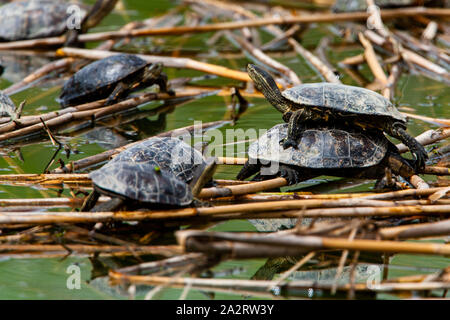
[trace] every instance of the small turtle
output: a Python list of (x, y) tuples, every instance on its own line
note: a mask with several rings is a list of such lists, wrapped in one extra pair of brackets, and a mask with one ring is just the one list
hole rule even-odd
[(105, 165), (111, 165), (117, 162), (130, 162), (139, 164), (144, 163), (161, 168), (162, 170), (171, 172), (178, 179), (188, 184), (194, 179), (194, 175), (198, 168), (206, 166), (206, 161), (201, 152), (179, 139), (168, 137), (154, 137), (125, 149)]
[[(210, 158), (206, 163), (195, 171), (194, 176), (190, 184), (188, 184), (177, 178), (171, 172), (145, 162), (141, 163), (123, 161), (119, 161), (106, 165), (99, 169), (94, 171), (89, 174), (94, 186), (94, 190), (89, 197), (89, 202), (95, 205), (101, 193), (113, 197), (112, 201), (97, 205), (90, 210), (94, 212), (103, 211), (113, 211), (125, 205), (133, 207), (149, 207), (154, 208), (165, 207), (181, 207), (190, 205), (199, 193), (203, 185), (212, 178), (216, 165), (215, 158)], [(83, 212), (87, 208), (83, 206)]]
[[(141, 168), (155, 168), (164, 173), (164, 179), (168, 181), (170, 176), (183, 183), (192, 187), (192, 192), (195, 196), (205, 184), (210, 183), (215, 165), (215, 158), (205, 159), (200, 152), (179, 139), (168, 137), (155, 137), (130, 147), (120, 153), (100, 169), (91, 173), (94, 184), (98, 181), (108, 186), (106, 175), (110, 175), (114, 172), (122, 172), (122, 164), (127, 162), (126, 170), (134, 166), (136, 173), (144, 181), (147, 179), (157, 179), (153, 177), (145, 178), (145, 171), (140, 172)], [(93, 208), (101, 191), (94, 192), (88, 197), (83, 206), (82, 210), (87, 211)], [(110, 179), (124, 181), (124, 177), (132, 173), (122, 173), (121, 176), (107, 178)], [(140, 185), (131, 187), (134, 190), (143, 190), (144, 183)], [(122, 183), (118, 183), (118, 185), (124, 187)], [(125, 194), (122, 192), (115, 192), (119, 194)], [(105, 189), (99, 185), (99, 189)], [(106, 178), (99, 179), (98, 176)], [(116, 186), (114, 190), (119, 190)], [(169, 205), (172, 203), (165, 203), (164, 204)]]
[(17, 108), (13, 102), (9, 97), (9, 96), (0, 91), (0, 116), (9, 116), (11, 120), (12, 121), (13, 121), (19, 118), (24, 105), (25, 105), (25, 101), (24, 101), (20, 104), (18, 108)]
[(406, 117), (398, 111), (390, 101), (379, 94), (368, 89), (345, 85), (329, 83), (320, 83), (302, 84), (280, 92), (275, 82), (269, 73), (257, 66), (249, 64), (247, 68), (249, 75), (255, 83), (256, 88), (261, 91), (269, 102), (279, 111), (283, 114), (283, 120), (289, 123), (288, 134), (283, 143), (283, 148), (296, 147), (306, 122), (313, 122), (342, 123), (347, 126), (357, 126), (363, 129), (373, 129), (382, 130), (393, 137), (402, 141), (416, 157), (416, 169), (423, 168), (428, 157), (423, 146), (406, 132)]
[[(373, 179), (380, 179), (384, 177), (386, 168), (390, 169), (394, 173), (403, 177), (407, 178), (415, 174), (414, 170), (406, 159), (401, 157), (396, 147), (380, 132), (362, 132), (355, 130), (350, 131), (346, 129), (324, 127), (320, 128), (307, 128), (302, 135), (296, 148), (283, 149), (278, 140), (287, 136), (288, 124), (279, 124), (269, 130), (249, 147), (248, 153), (249, 159), (237, 176), (240, 181), (257, 173), (255, 180), (271, 178), (278, 175), (286, 178), (291, 185), (320, 175)], [(382, 180), (378, 180), (377, 187), (380, 189)]]
[[(127, 54), (118, 54), (94, 62), (86, 66), (74, 74), (64, 85), (60, 99), (62, 108), (107, 98), (106, 105), (114, 104), (118, 99), (125, 97), (131, 91), (158, 84), (161, 92), (167, 92), (167, 77), (162, 71), (163, 67), (161, 63), (149, 63), (135, 55)], [(173, 95), (173, 91), (168, 93)]]
[(115, 6), (118, 0), (98, 0), (88, 13), (82, 6), (72, 7), (73, 3), (51, 0), (29, 0), (27, 1), (15, 1), (0, 7), (0, 41), (14, 41), (59, 36), (67, 32), (69, 23), (74, 21), (74, 28), (69, 31), (68, 42), (73, 43), (79, 33), (84, 33), (89, 28), (99, 23)]

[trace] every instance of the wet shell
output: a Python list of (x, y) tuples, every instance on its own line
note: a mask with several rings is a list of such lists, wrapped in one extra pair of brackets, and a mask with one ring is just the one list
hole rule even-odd
[[(134, 55), (128, 54), (118, 54), (94, 62), (86, 66), (74, 74), (64, 85), (60, 99), (63, 107), (70, 105), (77, 104), (77, 100), (81, 103), (91, 100), (96, 100), (108, 97), (117, 83), (128, 76), (141, 70), (149, 64), (146, 61)], [(90, 99), (91, 96), (95, 96), (97, 99)]]
[(282, 92), (282, 95), (287, 99), (295, 103), (303, 106), (327, 108), (334, 110), (332, 111), (351, 113), (370, 116), (381, 116), (393, 118), (402, 122), (406, 122), (406, 119), (389, 100), (385, 98), (381, 95), (373, 91), (363, 88), (338, 84), (326, 83), (315, 83), (313, 84), (305, 84), (296, 86)]
[(263, 162), (276, 162), (310, 168), (361, 168), (368, 167), (379, 164), (386, 154), (389, 142), (383, 135), (370, 135), (357, 132), (349, 132), (339, 129), (326, 128), (308, 129), (304, 131), (298, 145), (298, 149), (290, 148), (284, 150), (279, 141), (287, 136), (287, 124), (279, 124), (269, 130), (249, 147), (248, 154), (251, 159), (258, 159)]
[(155, 170), (154, 166), (144, 163), (117, 162), (103, 167), (98, 170), (94, 171), (89, 175), (92, 180), (94, 185), (101, 193), (150, 204), (157, 204), (181, 206), (189, 205), (194, 200), (190, 188), (187, 184), (173, 176), (170, 172), (166, 172), (162, 170)]
[[(28, 1), (16, 1), (0, 7), (0, 41), (13, 41), (58, 36), (67, 31), (67, 23), (69, 19), (73, 19), (67, 9), (73, 4), (61, 1), (43, 0), (32, 0)], [(80, 21), (85, 17), (86, 11), (80, 7)]]
[(176, 138), (166, 137), (155, 137), (130, 147), (123, 151), (107, 164), (113, 164), (120, 161), (125, 161), (139, 164), (144, 163), (161, 168), (163, 170), (171, 172), (175, 177), (189, 184), (195, 178), (195, 174), (199, 172), (199, 167), (204, 167), (206, 163), (202, 154), (197, 150), (193, 148), (181, 140)]

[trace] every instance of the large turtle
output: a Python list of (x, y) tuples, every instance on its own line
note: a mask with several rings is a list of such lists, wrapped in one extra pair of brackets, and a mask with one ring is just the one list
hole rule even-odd
[[(162, 71), (163, 66), (159, 63), (149, 63), (135, 55), (127, 54), (117, 54), (94, 62), (86, 66), (77, 72), (64, 84), (60, 98), (61, 106), (64, 108), (70, 106), (76, 105), (107, 98), (106, 105), (114, 104), (118, 99), (125, 97), (131, 91), (150, 86), (154, 84), (158, 84), (161, 92), (167, 92), (167, 77)], [(173, 95), (172, 90), (168, 93)]]
[[(161, 203), (155, 195), (156, 186), (149, 186), (149, 190), (145, 189), (145, 183), (152, 183), (153, 179), (156, 183), (161, 184), (167, 189), (161, 189), (163, 194), (175, 190), (174, 187), (186, 189), (189, 185), (193, 192), (185, 195), (192, 201), (192, 194), (196, 197), (202, 186), (211, 181), (215, 166), (215, 158), (204, 159), (201, 153), (178, 138), (164, 137), (155, 137), (130, 147), (120, 153), (100, 169), (95, 171), (90, 174), (95, 187), (94, 191), (87, 199), (82, 209), (86, 211), (93, 208), (98, 199), (100, 193), (104, 193), (110, 195), (111, 191), (119, 195), (121, 199), (125, 198), (144, 203), (149, 202), (171, 205), (185, 206), (185, 200), (172, 203)], [(106, 205), (110, 208), (115, 208), (123, 203), (116, 200), (112, 205)], [(151, 193), (152, 201), (145, 200), (144, 194)], [(130, 196), (133, 192), (140, 195), (142, 190), (142, 196)], [(158, 175), (154, 175), (153, 168), (157, 168)], [(145, 176), (149, 171), (151, 176)], [(171, 181), (175, 179), (181, 183)], [(160, 197), (166, 199), (165, 195)], [(102, 205), (101, 210), (105, 209)], [(147, 170), (147, 173), (143, 169)]]
[(77, 34), (86, 32), (88, 28), (92, 27), (99, 23), (115, 6), (118, 0), (98, 0), (88, 13), (82, 6), (78, 6), (76, 11), (71, 12), (69, 8), (73, 3), (51, 0), (28, 0), (26, 1), (15, 1), (0, 7), (0, 41), (14, 41), (59, 36), (67, 32), (69, 23), (74, 19), (74, 25), (68, 36), (68, 43), (75, 43)]
[(363, 129), (380, 129), (403, 142), (416, 157), (416, 168), (423, 168), (428, 157), (423, 146), (406, 132), (406, 118), (395, 107), (390, 101), (379, 94), (368, 89), (340, 84), (326, 83), (315, 83), (298, 85), (280, 92), (273, 78), (268, 72), (257, 66), (249, 64), (247, 68), (249, 75), (255, 83), (256, 88), (262, 92), (266, 98), (276, 109), (282, 113), (284, 121), (289, 122), (288, 134), (283, 143), (283, 148), (296, 147), (306, 122), (327, 122), (332, 124), (339, 123), (350, 127), (358, 126)]
[(237, 179), (243, 180), (257, 173), (256, 180), (272, 178), (274, 176), (284, 176), (291, 185), (315, 177), (323, 175), (345, 177), (376, 179), (384, 178), (386, 168), (391, 169), (393, 173), (407, 178), (415, 174), (414, 170), (406, 159), (401, 157), (396, 147), (379, 131), (373, 132), (324, 127), (320, 128), (307, 128), (302, 135), (296, 148), (283, 149), (278, 140), (287, 136), (288, 124), (279, 124), (269, 130), (255, 142), (250, 145), (248, 152), (249, 159), (239, 173)]

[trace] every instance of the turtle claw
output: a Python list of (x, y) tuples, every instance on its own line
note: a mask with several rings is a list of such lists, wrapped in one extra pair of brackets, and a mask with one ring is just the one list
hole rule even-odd
[(427, 161), (428, 157), (427, 153), (425, 149), (422, 145), (418, 145), (416, 149), (415, 150), (411, 150), (413, 154), (416, 159), (414, 165), (415, 170), (418, 171), (422, 171), (425, 167), (426, 159)]
[(286, 179), (288, 183), (288, 185), (293, 185), (298, 183), (299, 181), (299, 175), (297, 171), (291, 168), (287, 167), (280, 167), (280, 171), (279, 169), (280, 176)]
[(290, 147), (297, 149), (297, 145), (296, 141), (293, 140), (288, 138), (286, 138), (280, 141), (281, 146), (282, 144), (283, 149), (288, 149)]

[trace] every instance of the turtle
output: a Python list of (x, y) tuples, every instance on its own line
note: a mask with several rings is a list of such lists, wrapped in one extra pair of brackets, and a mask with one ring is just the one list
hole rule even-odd
[(249, 64), (247, 70), (250, 77), (254, 82), (256, 87), (275, 108), (283, 114), (283, 120), (289, 123), (288, 135), (282, 142), (284, 148), (296, 147), (306, 122), (314, 122), (341, 123), (346, 126), (356, 126), (365, 130), (372, 129), (382, 130), (391, 136), (398, 139), (408, 147), (415, 157), (415, 166), (417, 170), (423, 168), (428, 157), (425, 148), (414, 138), (407, 133), (406, 128), (407, 119), (390, 101), (378, 93), (364, 88), (334, 83), (312, 83), (298, 85), (280, 92), (272, 76), (265, 70), (255, 65)]
[[(103, 211), (113, 211), (125, 205), (133, 207), (162, 208), (183, 207), (192, 204), (193, 200), (200, 192), (203, 185), (212, 178), (216, 165), (216, 158), (208, 158), (205, 165), (197, 168), (194, 173), (194, 177), (189, 184), (178, 178), (171, 172), (144, 162), (140, 163), (124, 161), (118, 161), (103, 167), (90, 173), (89, 176), (92, 180), (94, 190), (89, 197), (91, 203), (96, 204), (100, 194), (109, 195), (113, 199), (103, 204), (97, 205), (89, 209), (94, 212)], [(83, 211), (88, 208), (84, 206)]]
[[(70, 32), (67, 38), (67, 43), (74, 43), (78, 33), (82, 33), (86, 32), (88, 28), (98, 24), (115, 6), (118, 0), (98, 0), (94, 5), (89, 12), (82, 6), (77, 5), (76, 10), (72, 10), (73, 3), (53, 0), (29, 0), (25, 1), (15, 1), (0, 7), (0, 41), (6, 42), (11, 41), (25, 40), (58, 36), (62, 35), (68, 31)], [(69, 30), (68, 26), (71, 21), (75, 22), (73, 28)]]
[(11, 121), (13, 121), (19, 118), (22, 109), (25, 104), (25, 101), (22, 102), (19, 106), (20, 107), (16, 107), (14, 103), (10, 98), (10, 97), (1, 91), (0, 92), (0, 116), (6, 116), (10, 117)]
[[(123, 151), (101, 168), (91, 173), (90, 176), (97, 187), (86, 200), (82, 208), (83, 212), (92, 209), (97, 211), (94, 206), (98, 199), (100, 193), (108, 193), (105, 187), (112, 184), (107, 179), (115, 181), (113, 185), (115, 193), (131, 198), (128, 190), (125, 194), (124, 188), (135, 190), (145, 190), (145, 184), (138, 181), (146, 181), (147, 184), (152, 182), (148, 179), (156, 179), (155, 181), (159, 183), (164, 179), (164, 186), (169, 189), (162, 189), (164, 194), (168, 190), (174, 190), (171, 185), (177, 186), (181, 189), (181, 184), (171, 181), (174, 179), (181, 182), (185, 187), (189, 185), (192, 189), (192, 193), (195, 197), (200, 191), (200, 188), (211, 182), (216, 160), (215, 158), (211, 158), (205, 159), (201, 153), (181, 140), (176, 138), (166, 137), (155, 137), (131, 146)], [(151, 176), (146, 179), (146, 172), (141, 170), (145, 169), (152, 172), (155, 167), (164, 174), (160, 174), (155, 178), (153, 172)], [(127, 183), (119, 181), (125, 181), (133, 174), (137, 176), (133, 179), (139, 184), (125, 187)], [(145, 203), (144, 198), (135, 196), (134, 200), (140, 200)], [(151, 192), (154, 197), (154, 187), (149, 186)], [(177, 205), (177, 203), (162, 203), (166, 205)], [(116, 208), (116, 203), (106, 206)], [(185, 205), (184, 202), (179, 201), (178, 205)], [(155, 199), (153, 203), (161, 203)], [(135, 173), (129, 168), (134, 168)], [(187, 196), (192, 198), (192, 195), (187, 194)], [(125, 162), (127, 166), (122, 166)], [(117, 205), (122, 205), (121, 201)]]
[(195, 171), (195, 178), (188, 184), (177, 178), (171, 172), (152, 165), (148, 163), (136, 163), (124, 161), (118, 161), (112, 164), (103, 166), (103, 167), (90, 173), (89, 176), (92, 180), (94, 190), (91, 194), (96, 203), (100, 193), (112, 197), (112, 200), (102, 204), (97, 205), (90, 210), (94, 212), (103, 211), (113, 211), (125, 205), (132, 207), (163, 208), (182, 207), (190, 205), (198, 194), (205, 181), (211, 179), (215, 166), (215, 159), (208, 162), (207, 166), (203, 166)]
[(243, 180), (257, 173), (253, 180), (263, 180), (278, 176), (285, 177), (290, 185), (322, 175), (371, 179), (378, 179), (376, 188), (382, 188), (386, 169), (390, 169), (395, 174), (407, 178), (415, 174), (415, 170), (407, 159), (401, 157), (396, 146), (389, 141), (381, 131), (363, 131), (356, 129), (333, 127), (307, 127), (299, 140), (297, 148), (283, 149), (278, 140), (287, 136), (288, 132), (288, 125), (284, 123), (275, 126), (269, 130), (255, 142), (250, 145), (248, 151), (248, 160), (237, 176), (237, 180)]
[(173, 91), (167, 91), (167, 76), (162, 72), (163, 66), (161, 63), (149, 63), (136, 55), (128, 54), (117, 54), (96, 61), (84, 67), (77, 72), (65, 83), (60, 96), (60, 103), (63, 108), (107, 98), (105, 105), (109, 105), (114, 103), (125, 96), (131, 91), (158, 84), (161, 92), (166, 92), (174, 96)]

